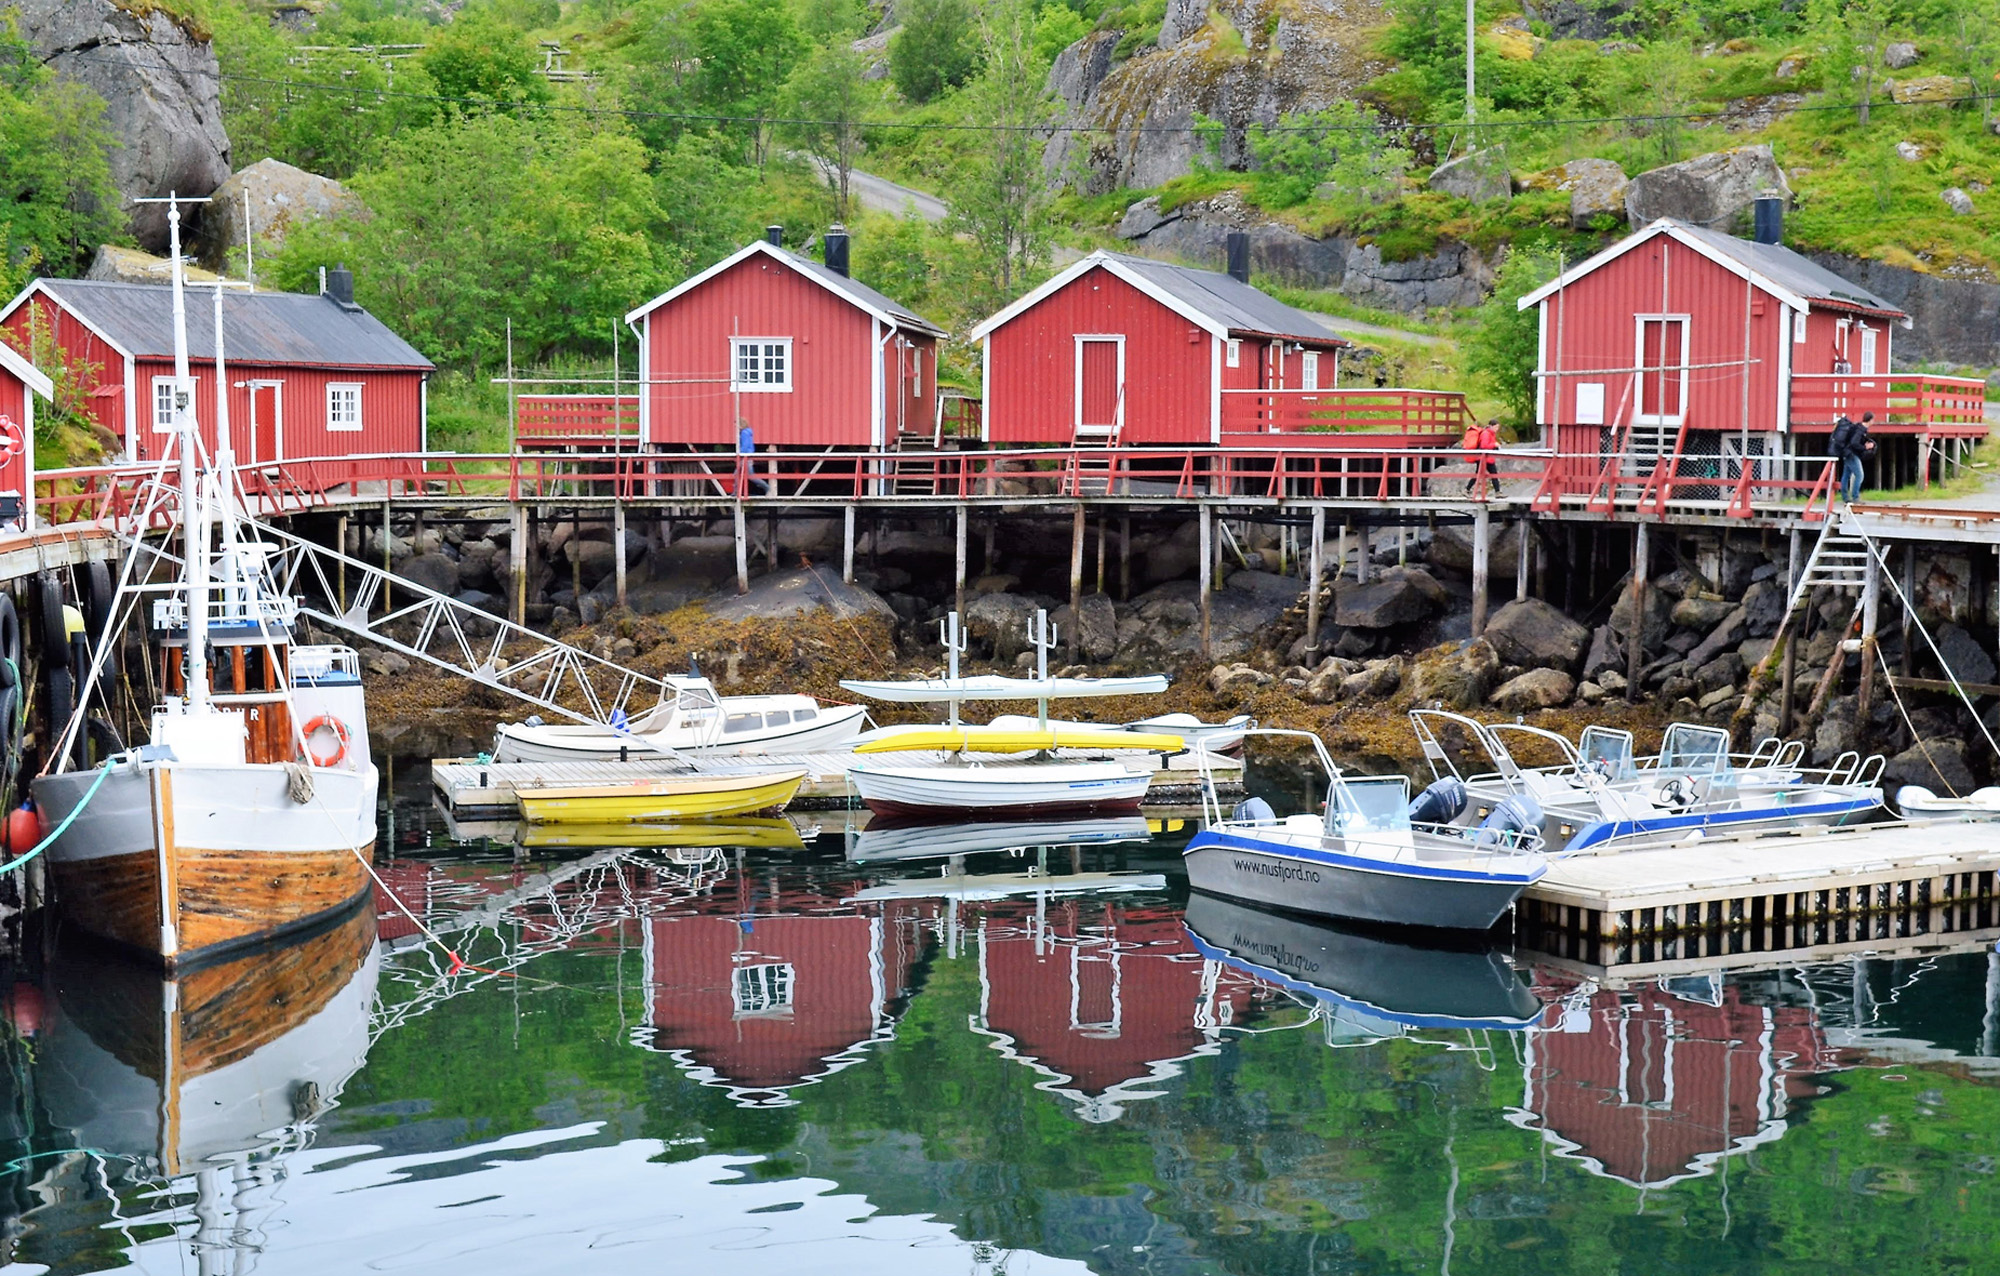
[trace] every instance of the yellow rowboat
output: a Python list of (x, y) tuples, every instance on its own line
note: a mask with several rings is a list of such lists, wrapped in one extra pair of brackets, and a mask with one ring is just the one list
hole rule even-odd
[(521, 846), (532, 849), (627, 847), (641, 849), (664, 849), (719, 846), (727, 848), (798, 850), (805, 846), (799, 827), (783, 816), (770, 818), (746, 817), (692, 821), (670, 824), (628, 823), (570, 823), (522, 826), (516, 836)]
[(1100, 750), (1126, 749), (1173, 753), (1185, 748), (1181, 735), (1058, 726), (1045, 728), (1001, 729), (977, 726), (939, 727), (898, 730), (855, 745), (855, 753), (873, 753), (919, 751), (1009, 753), (1040, 751), (1057, 748)]
[(625, 824), (778, 812), (794, 797), (809, 773), (802, 768), (755, 775), (656, 777), (615, 784), (524, 789), (516, 791), (523, 819), (532, 824)]

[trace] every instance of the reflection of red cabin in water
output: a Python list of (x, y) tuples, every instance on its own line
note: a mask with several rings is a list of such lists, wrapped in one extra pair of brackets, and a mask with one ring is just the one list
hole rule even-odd
[(1122, 1114), (1124, 1102), (1159, 1096), (1152, 1084), (1176, 1076), (1181, 1061), (1217, 1050), (1222, 1029), (1241, 1018), (1259, 985), (1250, 978), (1204, 962), (1189, 941), (1176, 909), (1127, 907), (1102, 901), (1072, 900), (1050, 905), (1039, 917), (1031, 904), (990, 905), (977, 925), (982, 999), (979, 1028), (1005, 1056), (1028, 1064), (1049, 1078), (1038, 1086), (1075, 1099), (1085, 1121), (1111, 1121)]
[(1722, 985), (1717, 1004), (1652, 987), (1626, 992), (1600, 991), (1567, 1008), (1557, 1029), (1527, 1034), (1527, 1087), (1523, 1106), (1555, 1147), (1604, 1175), (1640, 1187), (1660, 1186), (1707, 1173), (1714, 1162), (1727, 1154), (1782, 1137), (1791, 1103), (1816, 1093), (1810, 1076), (1843, 1066), (1808, 1007), (1746, 1004), (1734, 986)]
[(0, 341), (0, 493), (11, 492), (18, 494), (22, 501), (22, 527), (26, 526), (33, 474), (34, 396), (53, 399), (54, 386), (46, 375), (4, 343)]
[(913, 990), (914, 972), (930, 941), (925, 926), (936, 910), (923, 901), (888, 901), (863, 913), (835, 896), (790, 889), (776, 898), (748, 901), (733, 892), (696, 900), (699, 915), (651, 918), (645, 922), (642, 941), (648, 1009), (636, 1043), (675, 1056), (696, 1080), (724, 1087), (748, 1107), (789, 1104), (785, 1091), (830, 1075), (857, 1060), (857, 1048), (887, 1039)]

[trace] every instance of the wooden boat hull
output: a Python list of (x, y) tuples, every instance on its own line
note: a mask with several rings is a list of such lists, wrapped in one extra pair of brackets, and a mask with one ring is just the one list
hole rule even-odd
[[(47, 854), (60, 908), (80, 928), (177, 968), (212, 960), (243, 947), (311, 927), (354, 903), (372, 887), (367, 863), (374, 846), (375, 771), (314, 771), (314, 800), (293, 802), (284, 766), (203, 766), (169, 762), (117, 766)], [(46, 827), (53, 828), (85, 798), (97, 773), (69, 772), (37, 778), (32, 790)]]
[(847, 777), (866, 806), (878, 815), (923, 815), (949, 811), (991, 813), (1002, 812), (1009, 818), (1028, 815), (1136, 812), (1149, 785), (1150, 772), (1132, 772), (1117, 762), (1068, 762), (1012, 764), (993, 766), (899, 766), (870, 760), (850, 766)]
[(533, 824), (624, 824), (735, 816), (779, 812), (791, 801), (809, 774), (803, 768), (775, 773), (746, 776), (700, 776), (651, 778), (623, 784), (547, 788), (517, 791), (517, 801), (524, 819)]

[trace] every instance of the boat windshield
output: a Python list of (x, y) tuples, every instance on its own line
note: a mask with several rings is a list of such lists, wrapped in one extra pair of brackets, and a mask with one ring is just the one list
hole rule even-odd
[(1693, 775), (1717, 775), (1729, 770), (1729, 733), (1722, 728), (1675, 722), (1665, 732), (1657, 764), (1658, 769)]
[(1580, 737), (1578, 751), (1581, 765), (1584, 769), (1596, 772), (1607, 780), (1615, 782), (1632, 778), (1636, 771), (1634, 756), (1634, 739), (1631, 732), (1593, 725), (1585, 728)]
[(1410, 832), (1408, 781), (1404, 776), (1378, 776), (1374, 777), (1343, 778), (1334, 785), (1326, 821), (1327, 831), (1332, 836), (1353, 836), (1361, 833)]

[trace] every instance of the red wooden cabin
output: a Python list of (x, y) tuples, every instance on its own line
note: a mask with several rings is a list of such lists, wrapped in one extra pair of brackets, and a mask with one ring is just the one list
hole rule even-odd
[(10, 518), (0, 519), (0, 528), (11, 522), (23, 530), (32, 526), (32, 498), (34, 470), (34, 397), (53, 400), (54, 388), (51, 379), (4, 341), (0, 339), (0, 498), (10, 493), (19, 499), (19, 510)]
[(1231, 274), (1100, 251), (1083, 258), (971, 330), (984, 352), (983, 437), (995, 444), (1194, 446), (1247, 442), (1249, 436), (1288, 431), (1322, 434), (1350, 425), (1337, 407), (1338, 351), (1350, 346), (1312, 315), (1278, 301), (1249, 284), (1246, 251)]
[[(1563, 273), (1518, 303), (1539, 310), (1538, 415), (1550, 447), (1569, 457), (1616, 452), (1643, 459), (1674, 454), (1734, 458), (1746, 447), (1752, 456), (1819, 457), (1836, 418), (1872, 410), (1877, 439), (1916, 435), (1923, 443), (1984, 437), (1984, 385), (1978, 380), (1892, 373), (1893, 331), (1910, 323), (1905, 312), (1779, 243), (1774, 216), (1762, 243), (1663, 218)], [(1897, 454), (1918, 457), (1921, 449), (1904, 442)]]
[(1639, 1188), (1656, 1187), (1708, 1173), (1722, 1157), (1783, 1137), (1794, 1104), (1817, 1093), (1814, 1075), (1843, 1066), (1808, 1006), (1760, 1006), (1743, 1002), (1734, 986), (1723, 985), (1717, 999), (1683, 997), (1649, 986), (1626, 992), (1598, 990), (1567, 1009), (1557, 1030), (1524, 1034), (1527, 1080), (1524, 1107), (1559, 1153), (1576, 1159), (1595, 1172)]
[(828, 265), (779, 247), (775, 228), (770, 239), (757, 241), (626, 315), (640, 342), (640, 441), (671, 450), (737, 448), (740, 430), (747, 427), (756, 446), (790, 449), (859, 449), (891, 447), (904, 435), (932, 436), (937, 428), (937, 347), (942, 330), (847, 274), (846, 233), (827, 235)]
[[(223, 296), (223, 347), (233, 450), (241, 463), (363, 454), (422, 452), (426, 446), (428, 359), (353, 301), (351, 276), (336, 270), (320, 295), (229, 290)], [(171, 389), (175, 359), (170, 286), (78, 280), (37, 279), (0, 311), (0, 325), (18, 347), (46, 349), (80, 379), (91, 417), (118, 439), (128, 460), (157, 460), (170, 435)], [(208, 449), (215, 448), (216, 405), (213, 301), (206, 288), (189, 287), (184, 299), (196, 418)]]

